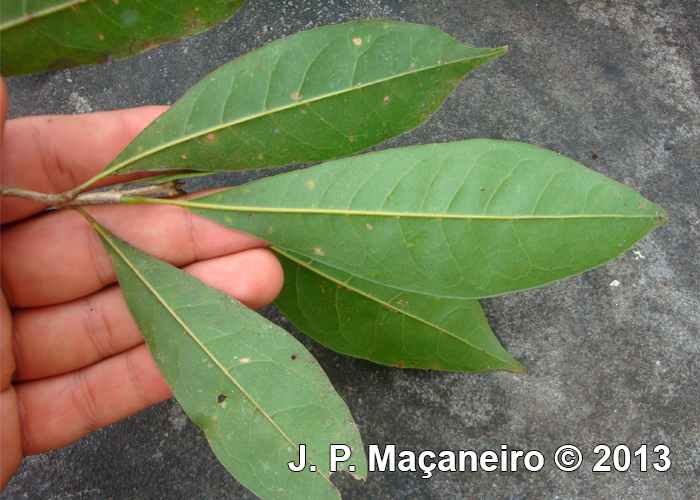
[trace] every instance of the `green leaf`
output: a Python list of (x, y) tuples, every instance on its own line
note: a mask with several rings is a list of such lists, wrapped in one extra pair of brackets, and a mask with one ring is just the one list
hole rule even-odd
[(106, 62), (109, 55), (119, 59), (127, 58), (164, 43), (178, 40), (210, 28), (228, 19), (246, 0), (165, 0), (157, 2), (133, 0), (0, 0), (0, 51), (1, 71), (4, 76), (15, 76), (76, 66)]
[(505, 53), (506, 48), (474, 49), (463, 45), (441, 31), (426, 26), (378, 20), (370, 20), (313, 29), (272, 43), (227, 64), (203, 79), (135, 139), (103, 173), (184, 168), (198, 170), (242, 170), (318, 161), (347, 155), (364, 149), (416, 127), (437, 110), (467, 72)]
[[(241, 483), (263, 499), (339, 499), (340, 495), (329, 480), (329, 444), (347, 444), (353, 452), (350, 459), (338, 468), (355, 467), (354, 476), (366, 477), (366, 461), (359, 434), (348, 409), (334, 390), (317, 362), (292, 336), (223, 293), (210, 287), (180, 270), (124, 243), (93, 222), (111, 256), (124, 296), (158, 366), (177, 399), (192, 420), (204, 430), (212, 448), (221, 462)], [(302, 472), (292, 472), (287, 465), (291, 460), (299, 464), (299, 444), (306, 444), (307, 467)], [(311, 463), (317, 467), (316, 473), (310, 471)]]
[(501, 346), (489, 326), (478, 300), (449, 299), (402, 291), (358, 278), (300, 255), (273, 248), (280, 258), (284, 271), (284, 287), (274, 303), (302, 331), (324, 345), (336, 351), (380, 363), (400, 367), (472, 372), (500, 369), (525, 373), (525, 367), (512, 358)]
[(633, 191), (561, 155), (526, 144), (486, 140), (468, 141), (391, 150), (348, 158), (261, 180), (190, 201), (152, 200), (148, 202), (178, 204), (219, 223), (256, 236), (280, 248), (298, 253), (361, 278), (403, 290), (453, 298), (480, 298), (531, 288), (580, 273), (613, 259), (666, 220), (665, 212)]

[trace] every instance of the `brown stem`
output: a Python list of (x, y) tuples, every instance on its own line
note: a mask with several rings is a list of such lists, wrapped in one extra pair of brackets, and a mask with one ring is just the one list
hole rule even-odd
[(175, 182), (170, 182), (159, 185), (155, 185), (127, 190), (122, 190), (120, 186), (108, 191), (78, 194), (76, 189), (59, 194), (46, 194), (15, 188), (1, 186), (1, 192), (3, 196), (10, 196), (19, 197), (32, 200), (59, 208), (69, 208), (84, 204), (97, 203), (114, 202), (118, 203), (122, 196), (152, 196), (156, 195), (167, 196), (179, 196), (185, 193), (179, 189), (180, 184)]
[(76, 198), (77, 192), (73, 190), (58, 194), (46, 194), (17, 188), (13, 188), (2, 185), (0, 185), (0, 191), (3, 196), (10, 196), (19, 197), (54, 206), (61, 206)]

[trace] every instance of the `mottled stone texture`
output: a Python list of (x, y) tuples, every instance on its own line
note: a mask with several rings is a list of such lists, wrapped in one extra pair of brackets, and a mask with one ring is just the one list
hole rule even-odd
[[(207, 33), (121, 62), (7, 80), (12, 117), (45, 113), (75, 113), (173, 102), (200, 78), (231, 59), (281, 37), (304, 29), (363, 18), (381, 18), (429, 24), (474, 47), (510, 45), (509, 54), (470, 74), (444, 106), (425, 125), (380, 147), (384, 148), (480, 137), (523, 141), (557, 151), (635, 189), (669, 211), (670, 221), (615, 261), (577, 277), (534, 290), (482, 301), (494, 330), (506, 348), (530, 369), (524, 376), (502, 372), (471, 375), (393, 369), (335, 354), (305, 338), (271, 305), (263, 311), (269, 318), (295, 333), (317, 357), (356, 418), (365, 443), (393, 443), (402, 449), (421, 450), (513, 448), (542, 451), (548, 460), (541, 472), (439, 473), (422, 480), (419, 473), (372, 473), (364, 484), (342, 476), (335, 479), (345, 499), (597, 498), (696, 499), (700, 482), (700, 331), (700, 180), (700, 8), (696, 0), (547, 1), (517, 0), (355, 0), (303, 1), (250, 0), (232, 20)], [(189, 421), (173, 399), (95, 433), (64, 449), (27, 459), (1, 499), (249, 499), (254, 498), (219, 465), (198, 428)], [(668, 444), (673, 464), (669, 472), (640, 472), (636, 460), (628, 473), (592, 473), (593, 448), (598, 444)], [(559, 472), (551, 458), (557, 446), (573, 442), (584, 451), (584, 465), (574, 473)], [(190, 189), (237, 184), (265, 174), (257, 173), (224, 174), (189, 184)]]

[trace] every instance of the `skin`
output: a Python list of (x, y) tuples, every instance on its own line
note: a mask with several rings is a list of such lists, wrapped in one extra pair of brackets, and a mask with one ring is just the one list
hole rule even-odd
[[(173, 396), (156, 367), (122, 297), (108, 256), (92, 226), (74, 210), (46, 210), (42, 204), (17, 198), (3, 197), (1, 203), (0, 273), (2, 292), (0, 319), (0, 449), (1, 488), (6, 486), (25, 456), (46, 452), (66, 445), (96, 430)], [(263, 241), (223, 227), (179, 208), (157, 205), (97, 205), (84, 207), (88, 213), (115, 235), (146, 252), (179, 267), (255, 309), (270, 303), (282, 288), (283, 274), (279, 263)], [(59, 193), (84, 183), (110, 163), (127, 144), (168, 107), (148, 107), (71, 116), (38, 116), (5, 121), (8, 97), (0, 79), (1, 184), (46, 193)], [(110, 184), (139, 176), (110, 177)]]

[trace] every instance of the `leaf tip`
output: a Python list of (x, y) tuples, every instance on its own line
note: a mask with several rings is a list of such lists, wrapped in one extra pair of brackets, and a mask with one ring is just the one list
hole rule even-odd
[(506, 370), (519, 374), (526, 374), (528, 371), (527, 367), (515, 360), (513, 360), (509, 367), (506, 368)]
[(499, 57), (507, 53), (509, 49), (509, 46), (507, 45), (499, 47), (498, 47), (494, 49), (495, 57)]

